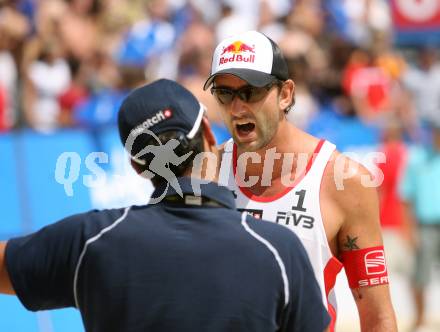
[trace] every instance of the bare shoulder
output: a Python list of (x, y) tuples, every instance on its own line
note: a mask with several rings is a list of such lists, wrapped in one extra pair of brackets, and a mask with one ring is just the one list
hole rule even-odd
[(339, 152), (335, 151), (326, 168), (323, 181), (325, 182), (325, 197), (330, 200), (334, 211), (337, 211), (338, 229), (334, 232), (338, 234), (340, 248), (341, 241), (348, 236), (355, 237), (359, 237), (359, 244), (364, 246), (380, 242), (379, 204), (377, 193), (377, 186), (374, 178), (370, 171), (363, 165), (344, 155)]
[(328, 193), (337, 204), (345, 210), (356, 210), (360, 203), (366, 203), (365, 199), (370, 200), (370, 199), (375, 200), (377, 185), (375, 181), (375, 178), (367, 168), (360, 163), (342, 154), (338, 151), (335, 151), (332, 156), (326, 168), (324, 175), (325, 187)]

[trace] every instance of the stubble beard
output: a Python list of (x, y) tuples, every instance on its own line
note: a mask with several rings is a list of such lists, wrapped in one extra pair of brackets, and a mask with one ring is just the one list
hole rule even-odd
[(235, 143), (237, 147), (240, 152), (258, 152), (265, 149), (267, 147), (274, 136), (273, 132), (272, 135), (264, 135), (261, 131), (257, 133), (257, 138), (256, 140), (249, 142), (244, 142), (243, 144), (235, 134), (233, 138)]

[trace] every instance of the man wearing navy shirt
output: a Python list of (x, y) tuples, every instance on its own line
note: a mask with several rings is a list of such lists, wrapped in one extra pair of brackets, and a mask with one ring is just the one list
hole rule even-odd
[[(69, 307), (75, 307), (80, 310), (86, 331), (100, 332), (177, 331), (262, 331), (324, 331), (329, 323), (329, 318), (321, 300), (321, 294), (304, 249), (293, 232), (286, 232), (282, 226), (265, 222), (235, 211), (233, 194), (225, 188), (207, 180), (209, 171), (205, 163), (200, 162), (200, 153), (211, 153), (218, 157), (215, 140), (202, 106), (189, 91), (173, 81), (159, 80), (133, 91), (124, 101), (120, 109), (118, 120), (121, 139), (130, 155), (132, 164), (138, 173), (151, 179), (156, 189), (148, 205), (89, 212), (72, 216), (51, 225), (33, 234), (0, 243), (0, 293), (16, 294), (26, 308), (33, 311)], [(173, 176), (158, 177), (159, 169), (172, 171)], [(153, 153), (152, 145), (163, 149)], [(148, 166), (154, 162), (155, 170)]]

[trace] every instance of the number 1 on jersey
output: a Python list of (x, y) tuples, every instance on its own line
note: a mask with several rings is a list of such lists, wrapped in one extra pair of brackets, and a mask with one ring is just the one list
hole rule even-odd
[(299, 196), (298, 201), (296, 206), (294, 205), (292, 206), (292, 210), (294, 210), (304, 212), (306, 211), (306, 208), (303, 207), (306, 191), (306, 190), (302, 189), (304, 190), (297, 191), (295, 194)]

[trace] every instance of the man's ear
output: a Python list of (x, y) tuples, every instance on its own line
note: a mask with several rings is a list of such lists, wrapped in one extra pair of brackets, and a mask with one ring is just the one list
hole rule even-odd
[(290, 106), (292, 106), (294, 103), (295, 83), (290, 79), (286, 81), (285, 81), (282, 86), (280, 92), (279, 99), (279, 103), (280, 109), (285, 110)]
[(207, 117), (203, 116), (202, 121), (203, 131), (203, 135), (209, 146), (216, 146), (216, 140), (211, 128), (209, 121)]

